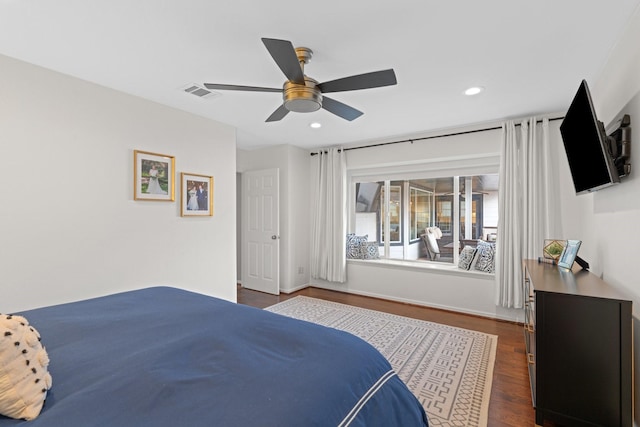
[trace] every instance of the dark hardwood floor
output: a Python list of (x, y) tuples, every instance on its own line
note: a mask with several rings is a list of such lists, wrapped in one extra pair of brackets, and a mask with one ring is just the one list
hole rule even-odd
[(522, 325), (480, 317), (368, 297), (316, 288), (307, 288), (291, 294), (274, 295), (248, 290), (238, 285), (238, 303), (264, 308), (296, 296), (302, 295), (360, 307), (479, 331), (498, 336), (498, 346), (494, 370), (488, 421), (488, 427), (525, 427), (535, 425), (529, 382)]

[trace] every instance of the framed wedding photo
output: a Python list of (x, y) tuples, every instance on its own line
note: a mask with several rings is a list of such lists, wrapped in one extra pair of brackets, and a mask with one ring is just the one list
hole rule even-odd
[(566, 245), (563, 250), (557, 262), (558, 266), (567, 269), (571, 269), (576, 257), (581, 244), (581, 240), (567, 240)]
[(213, 177), (205, 175), (186, 173), (181, 173), (181, 216), (213, 216), (213, 189), (214, 191)]
[(175, 201), (175, 159), (173, 156), (136, 150), (134, 150), (134, 200)]

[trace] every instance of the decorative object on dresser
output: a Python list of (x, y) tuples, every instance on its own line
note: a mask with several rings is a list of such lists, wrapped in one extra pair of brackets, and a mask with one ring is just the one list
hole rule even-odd
[(578, 269), (574, 271), (534, 260), (523, 260), (523, 281), (525, 301), (525, 339), (536, 424), (543, 425), (546, 419), (565, 425), (611, 426), (631, 427), (633, 423), (633, 360), (632, 301), (625, 298), (611, 286), (590, 272)]
[(571, 269), (576, 258), (579, 249), (581, 245), (581, 240), (567, 240), (566, 244), (560, 256), (557, 261), (559, 267), (567, 269)]
[(543, 257), (548, 259), (552, 259), (557, 262), (558, 259), (561, 255), (566, 245), (567, 240), (551, 239), (545, 239), (543, 249)]

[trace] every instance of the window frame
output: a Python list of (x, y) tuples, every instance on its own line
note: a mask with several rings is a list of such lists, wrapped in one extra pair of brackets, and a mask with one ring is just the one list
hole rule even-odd
[[(452, 157), (441, 159), (432, 159), (425, 162), (414, 163), (410, 162), (393, 165), (347, 168), (347, 221), (349, 233), (355, 230), (356, 215), (355, 208), (355, 193), (356, 183), (366, 182), (405, 181), (440, 178), (453, 178), (453, 192), (460, 202), (460, 192), (459, 177), (493, 174), (499, 175), (500, 153), (486, 153), (488, 154)], [(403, 258), (389, 258), (391, 246), (387, 240), (382, 246), (385, 250), (380, 256), (380, 260), (367, 260), (367, 262), (378, 262), (383, 265), (395, 262), (402, 265), (417, 264), (440, 269), (447, 263), (420, 260), (406, 259), (403, 250)], [(454, 241), (454, 245), (452, 267), (458, 266), (459, 258), (459, 241), (465, 237), (460, 235), (460, 212), (459, 203), (453, 203), (452, 222), (453, 236), (459, 236)], [(404, 232), (406, 239), (402, 239), (401, 245), (405, 248), (419, 240), (410, 238), (409, 221), (409, 208), (405, 210)], [(408, 202), (410, 194), (408, 181), (403, 187), (403, 203)], [(433, 209), (435, 214), (436, 205)]]

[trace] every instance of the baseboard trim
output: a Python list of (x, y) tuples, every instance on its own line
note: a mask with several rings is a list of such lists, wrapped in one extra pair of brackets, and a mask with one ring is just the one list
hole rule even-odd
[(361, 291), (357, 291), (350, 289), (341, 289), (338, 287), (327, 287), (311, 284), (310, 284), (305, 287), (329, 290), (378, 299), (406, 304), (434, 309), (462, 314), (515, 324), (522, 325), (522, 323), (509, 317), (504, 317), (498, 316), (493, 313), (489, 313), (469, 310), (461, 310), (460, 308), (436, 304), (430, 304), (422, 301), (393, 297), (393, 296)]
[(327, 287), (314, 284), (308, 283), (289, 289), (279, 289), (280, 293), (291, 294), (307, 288), (311, 288), (322, 289), (350, 294), (389, 301), (429, 308), (473, 316), (520, 325), (523, 325), (523, 323), (510, 317), (500, 316), (493, 313), (488, 313), (479, 311), (467, 310), (463, 310), (457, 307), (435, 304), (426, 303), (422, 301), (395, 297), (384, 294), (380, 294), (350, 289), (345, 289), (338, 287)]
[(290, 294), (313, 286), (309, 284), (305, 284), (289, 289), (280, 289), (280, 291), (281, 293)]

